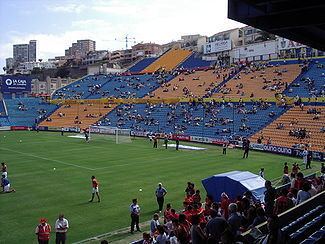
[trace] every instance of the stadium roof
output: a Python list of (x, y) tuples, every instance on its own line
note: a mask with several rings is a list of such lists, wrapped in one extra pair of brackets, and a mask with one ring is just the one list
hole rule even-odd
[(310, 0), (306, 1), (294, 0), (228, 0), (228, 18), (241, 22), (254, 27), (298, 42), (315, 48), (321, 50), (325, 51), (325, 0)]

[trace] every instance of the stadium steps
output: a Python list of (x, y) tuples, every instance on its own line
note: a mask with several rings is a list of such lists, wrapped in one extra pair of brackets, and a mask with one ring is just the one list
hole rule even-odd
[[(250, 98), (252, 93), (255, 98), (267, 98), (274, 97), (276, 93), (282, 93), (286, 87), (283, 85), (278, 88), (273, 90), (269, 89), (263, 89), (263, 87), (268, 86), (273, 86), (277, 83), (280, 82), (289, 84), (295, 80), (300, 73), (300, 69), (299, 64), (293, 64), (289, 65), (283, 65), (279, 66), (267, 67), (261, 70), (246, 72), (247, 69), (243, 69), (240, 73), (231, 79), (222, 86), (217, 93), (214, 94), (213, 97), (220, 98), (220, 97), (231, 98)], [(282, 71), (286, 69), (286, 72), (282, 72), (282, 75), (277, 75), (275, 71)], [(243, 84), (243, 88), (238, 88), (240, 83)], [(263, 83), (265, 78), (270, 83)]]
[[(228, 75), (228, 70), (223, 70), (219, 78), (217, 76), (214, 72), (214, 70), (208, 70), (204, 71), (196, 71), (193, 73), (188, 73), (186, 72), (179, 75), (173, 79), (169, 82), (164, 84), (157, 89), (151, 92), (151, 95), (144, 98), (152, 97), (157, 98), (169, 98), (186, 97), (191, 98), (198, 97), (202, 97), (206, 95), (208, 91), (214, 90), (212, 89), (222, 82), (222, 77), (224, 74)], [(188, 89), (188, 94), (184, 94), (183, 89)]]
[(184, 60), (190, 55), (191, 55), (191, 51), (180, 49), (171, 49), (156, 60), (144, 69), (141, 71), (147, 73), (152, 73), (158, 70), (162, 69), (166, 71), (171, 71), (174, 69)]
[[(259, 136), (263, 135), (264, 139), (271, 138), (272, 142), (272, 145), (275, 145), (287, 147), (291, 147), (295, 144), (311, 144), (310, 150), (325, 152), (325, 146), (324, 133), (320, 132), (321, 127), (325, 125), (325, 106), (305, 106), (303, 111), (301, 111), (300, 107), (295, 106), (289, 110), (270, 124), (254, 135), (251, 138), (255, 143)], [(300, 139), (289, 135), (289, 131), (294, 129), (298, 129), (301, 128), (306, 128), (306, 130), (310, 132), (310, 138)], [(308, 109), (313, 109), (311, 108), (315, 108), (321, 112), (319, 120), (313, 120), (314, 116), (313, 114), (307, 114)], [(276, 129), (277, 124), (283, 123), (285, 127), (284, 129)], [(294, 120), (298, 120), (298, 124), (290, 125)]]
[[(49, 117), (51, 121), (46, 120), (40, 123), (39, 126), (63, 127), (79, 127), (82, 129), (88, 128), (91, 125), (95, 123), (116, 107), (116, 105), (98, 104), (72, 104), (70, 105), (64, 105), (59, 108)], [(94, 117), (86, 116), (90, 114)], [(80, 123), (77, 122), (82, 122)]]

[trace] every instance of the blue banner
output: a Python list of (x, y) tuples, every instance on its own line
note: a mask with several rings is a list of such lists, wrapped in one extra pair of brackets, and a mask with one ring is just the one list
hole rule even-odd
[(30, 92), (31, 90), (31, 78), (26, 76), (16, 76), (6, 75), (1, 77), (1, 91), (4, 92), (15, 93), (26, 92)]

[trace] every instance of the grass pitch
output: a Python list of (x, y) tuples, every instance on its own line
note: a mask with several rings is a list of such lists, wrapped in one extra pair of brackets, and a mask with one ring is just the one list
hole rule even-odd
[[(162, 182), (168, 192), (164, 203), (170, 202), (174, 208), (181, 209), (186, 181), (193, 181), (201, 191), (204, 200), (204, 190), (201, 184), (201, 179), (219, 173), (235, 170), (246, 170), (257, 173), (261, 167), (265, 167), (265, 175), (267, 179), (273, 179), (282, 175), (283, 162), (300, 162), (300, 159), (277, 155), (251, 151), (248, 159), (242, 159), (242, 151), (237, 149), (228, 149), (227, 156), (222, 156), (222, 148), (210, 145), (194, 144), (209, 149), (204, 151), (188, 151), (163, 148), (160, 140), (158, 149), (153, 149), (151, 143), (145, 139), (136, 138), (132, 143), (116, 145), (113, 141), (99, 138), (86, 143), (81, 139), (67, 137), (68, 133), (61, 137), (60, 133), (24, 131), (18, 132), (0, 132), (0, 160), (8, 163), (8, 176), (12, 186), (16, 189), (16, 193), (0, 194), (1, 217), (0, 222), (0, 243), (37, 243), (34, 231), (40, 217), (47, 217), (52, 227), (51, 244), (55, 240), (54, 224), (59, 213), (64, 213), (70, 224), (70, 228), (68, 232), (68, 243), (72, 243), (128, 226), (130, 222), (129, 207), (132, 198), (138, 198), (142, 213), (140, 218), (140, 222), (151, 219), (153, 213), (157, 212), (157, 205), (154, 192), (158, 182)], [(100, 183), (101, 202), (87, 203), (91, 195), (91, 183), (90, 178), (94, 174)]]

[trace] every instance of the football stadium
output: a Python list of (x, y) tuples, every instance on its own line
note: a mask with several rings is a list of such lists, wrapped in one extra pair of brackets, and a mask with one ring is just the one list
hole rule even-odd
[[(13, 46), (13, 64), (4, 68), (5, 74), (0, 75), (0, 132), (1, 194), (0, 243), (131, 243), (135, 244), (166, 243), (175, 244), (248, 243), (322, 243), (325, 238), (325, 62), (324, 21), (312, 16), (293, 22), (280, 23), (278, 19), (325, 10), (324, 3), (300, 3), (294, 8), (288, 0), (272, 1), (228, 0), (228, 17), (248, 25), (225, 31), (210, 37), (192, 36), (190, 41), (183, 40), (165, 45), (154, 44), (158, 51), (139, 51), (146, 44), (140, 43), (128, 49), (128, 36), (126, 36), (126, 49), (110, 53), (109, 59), (104, 58), (89, 65), (85, 63), (95, 51), (88, 51), (82, 56), (83, 43), (91, 44), (91, 40), (79, 40), (66, 51), (66, 59), (58, 57), (55, 69), (56, 76), (50, 75), (50, 68), (34, 66), (29, 74), (26, 64), (38, 63), (33, 51), (36, 41)], [(27, 47), (28, 60), (35, 61), (22, 62), (22, 49)], [(87, 67), (85, 73), (76, 72), (77, 67)], [(40, 73), (49, 75), (42, 81)], [(63, 74), (69, 71), (72, 78)]]

